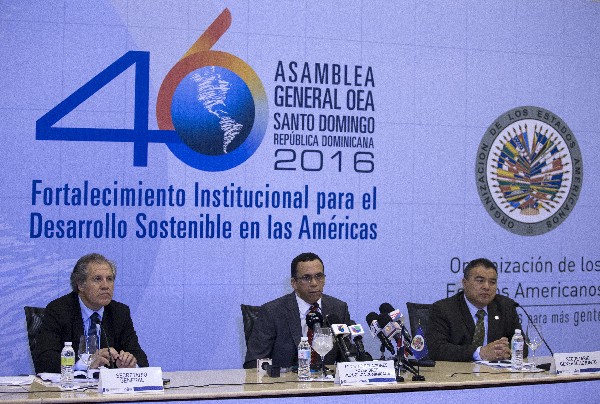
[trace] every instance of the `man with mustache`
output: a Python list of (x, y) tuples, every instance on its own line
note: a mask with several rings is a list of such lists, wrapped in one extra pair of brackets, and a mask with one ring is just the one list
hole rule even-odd
[[(291, 266), (291, 285), (294, 291), (270, 302), (264, 304), (261, 308), (247, 344), (247, 351), (243, 368), (255, 368), (257, 359), (272, 358), (273, 365), (287, 368), (297, 366), (297, 347), (302, 336), (307, 336), (309, 331), (306, 322), (306, 317), (311, 310), (318, 311), (323, 318), (330, 314), (346, 325), (351, 321), (347, 304), (339, 299), (323, 294), (325, 282), (324, 266), (320, 257), (313, 253), (302, 253), (293, 259)], [(325, 357), (325, 364), (333, 364), (340, 354), (335, 346)]]

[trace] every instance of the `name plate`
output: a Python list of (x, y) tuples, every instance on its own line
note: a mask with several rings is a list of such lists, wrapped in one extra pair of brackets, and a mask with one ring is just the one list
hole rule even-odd
[(559, 353), (554, 354), (554, 362), (556, 374), (565, 374), (588, 373), (600, 372), (600, 351), (596, 351), (594, 352)]
[(155, 393), (164, 392), (162, 376), (162, 371), (160, 367), (148, 367), (144, 368), (123, 368), (115, 369), (101, 368), (98, 387), (98, 392), (104, 394), (122, 394), (145, 393)]
[(388, 361), (377, 361), (355, 362), (347, 362), (337, 363), (335, 379), (335, 383), (340, 384), (345, 386), (350, 385), (373, 384), (389, 384), (396, 383), (396, 374), (394, 366), (394, 360)]

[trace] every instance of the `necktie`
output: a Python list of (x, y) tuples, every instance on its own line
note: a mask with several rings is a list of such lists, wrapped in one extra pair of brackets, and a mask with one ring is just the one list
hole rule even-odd
[[(307, 325), (308, 329), (307, 331), (307, 335), (309, 344), (311, 347), (311, 367), (316, 367), (318, 366), (320, 361), (320, 357), (314, 349), (312, 349), (312, 344), (314, 335), (314, 331), (312, 327), (308, 326), (308, 323)], [(314, 303), (314, 304), (310, 306), (308, 313), (317, 313), (319, 310), (319, 306), (317, 302)]]
[(476, 314), (477, 320), (473, 337), (473, 345), (478, 347), (483, 345), (485, 334), (485, 329), (484, 318), (486, 314), (484, 310), (480, 309)]
[(97, 328), (96, 324), (99, 323), (99, 314), (95, 311), (90, 317), (90, 322), (89, 327), (87, 331), (87, 336), (96, 335), (97, 337)]

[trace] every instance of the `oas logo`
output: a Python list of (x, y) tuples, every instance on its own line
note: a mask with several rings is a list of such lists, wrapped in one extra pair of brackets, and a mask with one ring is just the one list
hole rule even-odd
[[(226, 8), (166, 75), (158, 94), (156, 112), (159, 130), (148, 130), (149, 64), (149, 52), (129, 51), (38, 120), (36, 127), (36, 138), (42, 140), (62, 140), (128, 142), (134, 143), (134, 166), (147, 166), (148, 143), (165, 143), (174, 155), (189, 166), (206, 171), (223, 171), (237, 166), (247, 160), (258, 148), (264, 136), (268, 119), (268, 104), (264, 88), (259, 78), (250, 66), (236, 56), (211, 49), (231, 25), (231, 14)], [(122, 73), (132, 65), (136, 65), (134, 129), (75, 128), (54, 127), (56, 123), (83, 102)]]
[(419, 352), (423, 350), (425, 347), (425, 341), (422, 335), (415, 335), (411, 343), (411, 348), (415, 351)]
[(583, 168), (581, 152), (575, 136), (566, 123), (554, 113), (539, 107), (526, 106), (513, 109), (503, 114), (489, 126), (479, 146), (475, 171), (477, 188), (482, 202), (491, 217), (504, 228), (516, 234), (529, 236), (543, 234), (555, 228), (562, 223), (573, 210), (581, 190), (583, 175)]

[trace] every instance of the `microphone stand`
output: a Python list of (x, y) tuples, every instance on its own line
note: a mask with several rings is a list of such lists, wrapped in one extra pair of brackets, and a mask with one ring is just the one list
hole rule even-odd
[(399, 382), (403, 382), (405, 381), (404, 377), (400, 375), (401, 370), (403, 367), (399, 358), (399, 354), (397, 352), (396, 355), (394, 357), (394, 364), (396, 375), (396, 381)]
[[(397, 352), (393, 354), (393, 355), (395, 374), (396, 372), (396, 382), (403, 382), (405, 381), (404, 377), (400, 375), (402, 365), (401, 364), (399, 360), (398, 352)], [(386, 360), (385, 355), (386, 348), (384, 343), (382, 341), (380, 348), (381, 355), (380, 359), (381, 361), (385, 361)]]
[(395, 357), (394, 356), (395, 363), (398, 367), (398, 375), (400, 367), (413, 375), (412, 381), (425, 381), (425, 377), (420, 374), (418, 364), (416, 369), (410, 364), (404, 356), (404, 346), (398, 348)]
[[(553, 358), (554, 354), (552, 350), (546, 341), (545, 337), (543, 337), (543, 334), (539, 332), (537, 326), (529, 314), (525, 309), (523, 306), (516, 302), (515, 301), (515, 306), (521, 308), (526, 315), (528, 319), (528, 320), (533, 326), (540, 336), (542, 336), (542, 340)], [(549, 371), (551, 367), (551, 363), (545, 363), (536, 366), (537, 368)]]
[(403, 382), (405, 381), (404, 377), (400, 374), (401, 370), (405, 370), (412, 374), (412, 381), (424, 381), (426, 380), (424, 376), (420, 374), (418, 369), (416, 370), (404, 357), (404, 353), (399, 350), (394, 357), (394, 364), (396, 372), (396, 382)]
[(381, 355), (380, 360), (383, 361), (385, 360), (385, 353), (386, 349), (384, 344), (382, 343), (381, 342), (380, 349)]
[(96, 325), (100, 327), (101, 334), (104, 335), (104, 339), (108, 350), (109, 358), (109, 368), (112, 369), (116, 368), (116, 364), (115, 364), (111, 354), (110, 351), (110, 346), (107, 333), (101, 322), (97, 322)]
[(408, 371), (412, 374), (413, 374), (412, 381), (424, 381), (426, 380), (424, 376), (420, 374), (419, 370), (419, 366), (417, 364), (417, 368), (415, 371), (415, 369), (404, 357), (402, 353), (402, 356), (400, 360), (404, 369)]
[[(412, 366), (405, 357), (404, 354), (406, 347), (405, 345), (406, 341), (410, 341), (410, 335), (406, 329), (404, 323), (400, 323), (401, 327), (401, 339), (400, 346), (397, 347), (397, 356), (398, 356), (403, 368), (413, 374), (412, 381), (425, 381), (425, 377), (422, 375), (420, 375), (420, 367), (417, 360), (417, 369)], [(406, 334), (408, 337), (404, 338)]]

